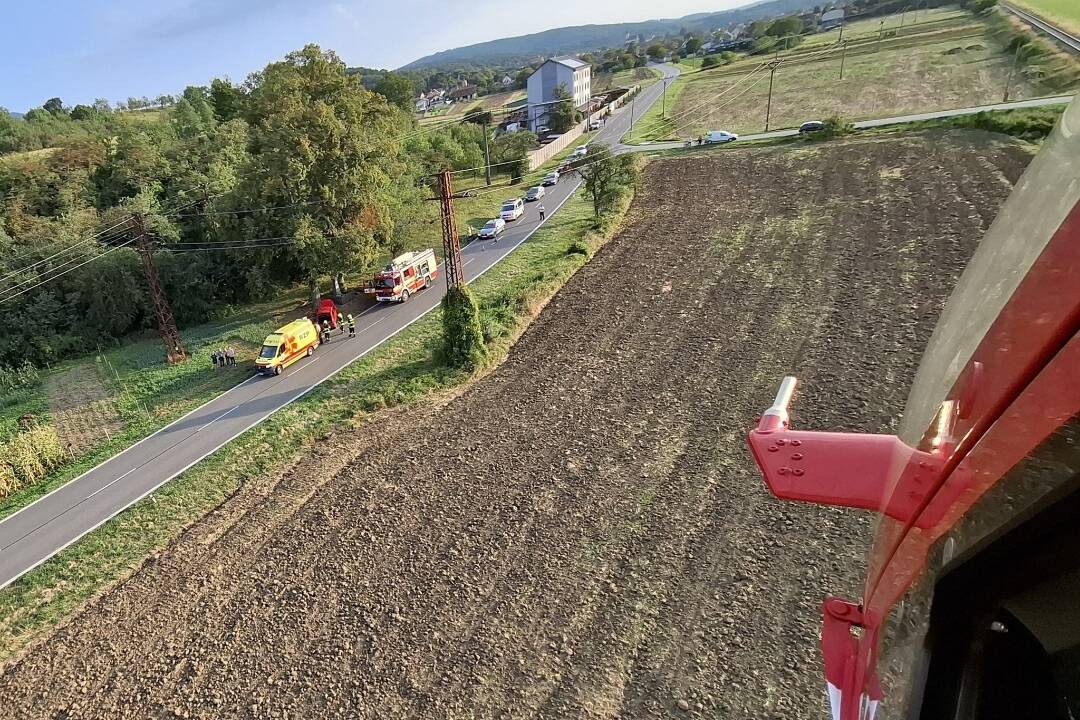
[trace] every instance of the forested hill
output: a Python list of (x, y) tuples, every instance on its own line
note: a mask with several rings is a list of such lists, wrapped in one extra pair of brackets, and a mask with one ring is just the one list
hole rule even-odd
[(622, 45), (628, 36), (676, 33), (682, 30), (710, 31), (719, 27), (802, 11), (823, 4), (823, 0), (765, 0), (767, 1), (714, 13), (700, 13), (674, 19), (659, 19), (640, 22), (574, 26), (553, 29), (527, 35), (495, 40), (443, 51), (426, 56), (404, 66), (403, 70), (440, 66), (497, 64), (502, 65), (526, 64), (541, 56), (583, 52)]

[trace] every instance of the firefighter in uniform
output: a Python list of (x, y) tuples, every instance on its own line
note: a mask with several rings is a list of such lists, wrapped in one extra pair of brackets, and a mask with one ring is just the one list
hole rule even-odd
[(348, 326), (349, 330), (349, 337), (351, 338), (355, 337), (355, 321), (351, 313), (347, 317)]
[(324, 319), (322, 323), (321, 331), (324, 344), (330, 342), (330, 331), (328, 321)]

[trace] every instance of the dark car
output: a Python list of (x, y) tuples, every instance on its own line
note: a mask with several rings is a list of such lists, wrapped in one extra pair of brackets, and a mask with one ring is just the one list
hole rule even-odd
[(808, 121), (801, 124), (798, 131), (800, 134), (814, 132), (822, 130), (825, 128), (825, 123), (821, 121)]

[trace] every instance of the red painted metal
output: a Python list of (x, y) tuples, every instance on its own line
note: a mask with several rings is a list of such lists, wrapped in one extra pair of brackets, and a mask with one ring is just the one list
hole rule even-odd
[[(1076, 204), (1044, 248), (966, 362), (917, 448), (907, 448), (896, 436), (789, 431), (786, 414), (793, 383), (779, 412), (775, 403), (749, 437), (750, 447), (771, 491), (784, 498), (880, 510), (884, 515), (871, 557), (864, 593), (864, 605), (855, 616), (849, 604), (827, 601), (823, 637), (827, 677), (840, 689), (843, 701), (841, 720), (863, 718), (863, 699), (877, 691), (878, 632), (894, 605), (922, 575), (931, 548), (975, 503), (1060, 427), (1080, 412), (1080, 205)], [(847, 660), (854, 650), (858, 657), (853, 673)], [(856, 641), (850, 630), (856, 624), (864, 634)]]

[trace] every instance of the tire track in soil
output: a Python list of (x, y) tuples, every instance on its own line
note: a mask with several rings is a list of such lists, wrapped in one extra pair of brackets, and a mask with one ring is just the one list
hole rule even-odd
[[(791, 155), (782, 149), (757, 149), (650, 164), (629, 225), (558, 293), (497, 371), (448, 404), (383, 415), (348, 439), (348, 465), (335, 438), (331, 457), (246, 486), (214, 513), (0, 677), (0, 717), (343, 717), (489, 718), (503, 717), (818, 717), (825, 710), (816, 647), (820, 599), (830, 590), (855, 595), (871, 522), (865, 513), (779, 503), (766, 494), (744, 447), (743, 434), (769, 400), (780, 376), (796, 362), (805, 378), (794, 421), (811, 428), (891, 429), (937, 313), (985, 224), (1028, 156), (1016, 147), (971, 133), (939, 137), (932, 146), (903, 140), (831, 143)], [(737, 202), (700, 201), (735, 195)]]

